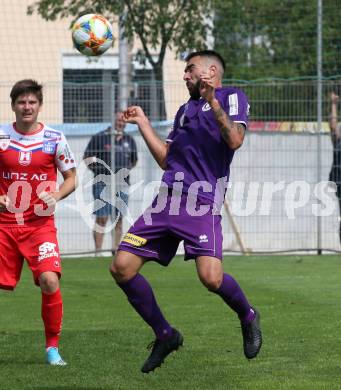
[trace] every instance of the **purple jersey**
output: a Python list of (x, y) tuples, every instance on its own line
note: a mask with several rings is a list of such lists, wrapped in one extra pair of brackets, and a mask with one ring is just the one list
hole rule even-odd
[[(198, 196), (221, 204), (225, 193), (225, 187), (220, 187), (222, 180), (217, 187), (217, 180), (222, 178), (226, 184), (229, 178), (230, 168), (234, 153), (228, 146), (222, 135), (212, 109), (204, 98), (198, 100), (190, 99), (187, 103), (180, 107), (176, 115), (173, 128), (166, 141), (170, 144), (167, 158), (167, 167), (162, 179), (169, 187), (173, 187), (174, 183), (183, 180), (183, 192), (197, 192)], [(249, 106), (246, 95), (239, 89), (231, 87), (216, 88), (216, 98), (231, 120), (247, 126)], [(176, 176), (179, 171), (183, 173)], [(216, 185), (218, 190), (216, 195)]]

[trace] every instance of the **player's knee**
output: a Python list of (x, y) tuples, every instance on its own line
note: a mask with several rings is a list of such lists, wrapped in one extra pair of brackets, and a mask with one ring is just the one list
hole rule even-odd
[(115, 281), (119, 283), (127, 281), (134, 277), (136, 273), (136, 271), (132, 269), (131, 268), (128, 261), (124, 258), (120, 257), (122, 256), (117, 255), (112, 263), (110, 267), (110, 272)]
[(108, 217), (97, 217), (96, 220), (96, 224), (102, 227), (105, 227), (108, 219)]
[(112, 276), (115, 280), (119, 277), (120, 271), (120, 269), (114, 261), (110, 266), (109, 270)]
[(54, 293), (59, 287), (59, 280), (58, 275), (54, 272), (43, 272), (39, 277), (39, 284), (42, 291), (42, 292), (49, 293)]
[(205, 287), (210, 291), (214, 291), (218, 290), (221, 285), (222, 281), (221, 275), (219, 275), (211, 273), (205, 273), (207, 274), (199, 275), (200, 280)]

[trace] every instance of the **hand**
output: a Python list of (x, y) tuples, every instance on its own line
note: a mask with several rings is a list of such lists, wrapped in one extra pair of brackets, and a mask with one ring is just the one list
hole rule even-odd
[(49, 193), (45, 191), (43, 191), (37, 196), (49, 207), (45, 208), (43, 204), (35, 204), (34, 207), (34, 211), (37, 216), (41, 217), (52, 216), (54, 213), (56, 208), (56, 204), (59, 199), (60, 201), (60, 197), (58, 193), (59, 192), (51, 192)]
[(131, 123), (139, 125), (144, 121), (148, 121), (148, 119), (145, 114), (143, 110), (140, 106), (130, 106), (124, 111), (123, 112), (123, 118), (124, 122), (129, 123)]
[(10, 202), (8, 196), (6, 195), (0, 195), (0, 212), (2, 212), (6, 211), (8, 207)]
[(199, 88), (200, 94), (209, 104), (215, 97), (215, 87), (214, 87), (212, 78), (205, 73), (200, 74), (200, 86)]
[(338, 95), (333, 92), (331, 92), (330, 97), (333, 104), (337, 104), (339, 100), (340, 99)]
[(52, 207), (55, 208), (56, 204), (60, 199), (58, 193), (59, 192), (53, 192), (49, 193), (45, 191), (42, 191), (38, 196), (48, 207)]

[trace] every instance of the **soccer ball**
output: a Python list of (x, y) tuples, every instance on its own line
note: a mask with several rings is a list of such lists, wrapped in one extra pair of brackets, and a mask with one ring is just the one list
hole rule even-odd
[(80, 17), (74, 24), (72, 28), (72, 38), (75, 48), (82, 54), (88, 56), (97, 56), (102, 54), (112, 46), (113, 42), (113, 37), (112, 28), (107, 19), (100, 15), (96, 14), (87, 14)]

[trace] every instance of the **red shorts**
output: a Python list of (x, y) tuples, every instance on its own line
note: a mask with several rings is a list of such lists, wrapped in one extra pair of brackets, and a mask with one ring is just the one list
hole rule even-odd
[(56, 272), (60, 278), (61, 272), (61, 263), (56, 231), (54, 226), (45, 225), (41, 227), (11, 227), (0, 225), (0, 289), (13, 290), (20, 279), (24, 257), (33, 274), (35, 284), (39, 285), (38, 280), (41, 273), (48, 271)]

